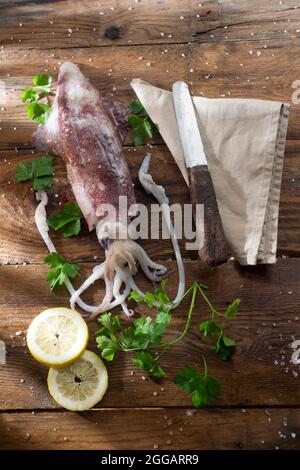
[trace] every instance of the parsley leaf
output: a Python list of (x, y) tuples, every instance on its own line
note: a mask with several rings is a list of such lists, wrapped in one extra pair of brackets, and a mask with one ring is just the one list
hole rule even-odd
[(213, 344), (213, 348), (217, 354), (221, 359), (225, 361), (226, 360), (230, 357), (236, 346), (236, 344), (234, 340), (232, 340), (226, 336), (225, 336), (223, 330), (218, 340)]
[(33, 180), (33, 188), (38, 191), (40, 191), (51, 186), (53, 181), (52, 174), (53, 176), (54, 170), (53, 163), (54, 157), (49, 155), (50, 156), (39, 156), (34, 160), (30, 162), (20, 162), (17, 167), (16, 178), (16, 182), (23, 182), (29, 180)]
[(161, 283), (159, 289), (158, 287), (155, 291), (155, 297), (156, 299), (159, 303), (162, 306), (166, 304), (170, 304), (170, 299), (167, 294), (166, 290), (168, 279), (164, 279)]
[(78, 274), (79, 266), (77, 263), (70, 263), (65, 260), (58, 252), (54, 252), (44, 258), (45, 263), (47, 263), (52, 270), (47, 274), (46, 279), (50, 284), (50, 289), (53, 290), (59, 285), (63, 285), (67, 277), (71, 278), (75, 278)]
[(27, 114), (29, 118), (34, 120), (41, 124), (45, 124), (51, 111), (51, 107), (46, 103), (39, 101), (51, 94), (51, 89), (52, 77), (47, 74), (40, 75), (36, 74), (33, 79), (33, 83), (34, 87), (30, 87), (23, 90), (21, 97), (22, 102), (27, 103), (26, 108)]
[(206, 370), (204, 374), (200, 374), (196, 369), (190, 366), (187, 366), (175, 375), (174, 381), (177, 385), (181, 387), (183, 391), (187, 392), (192, 394), (192, 402), (196, 408), (202, 407), (208, 405), (212, 401), (219, 395), (220, 389), (220, 385), (219, 381), (215, 378), (208, 375)]
[(52, 184), (53, 181), (52, 176), (44, 176), (42, 177), (34, 178), (33, 183), (33, 189), (36, 191), (41, 191), (46, 188), (50, 188)]
[(141, 146), (146, 144), (158, 131), (158, 129), (149, 116), (141, 103), (138, 99), (134, 99), (129, 106), (129, 110), (134, 114), (128, 115), (128, 122), (130, 126), (133, 130), (131, 136), (133, 142), (135, 146)]
[(132, 290), (129, 295), (128, 298), (128, 300), (133, 300), (138, 303), (144, 301), (145, 296), (141, 294), (135, 290)]
[(45, 124), (51, 111), (51, 107), (47, 104), (34, 101), (26, 106), (27, 113), (29, 118), (36, 121), (40, 124)]
[(47, 92), (50, 92), (51, 85), (52, 81), (52, 77), (47, 74), (39, 75), (41, 74), (36, 74), (33, 79), (33, 84), (40, 89), (41, 89)]
[(131, 326), (121, 331), (120, 335), (118, 337), (119, 342), (124, 350), (126, 351), (139, 350), (143, 350), (147, 348), (150, 343), (150, 337), (145, 333), (136, 330), (135, 326)]
[(170, 313), (168, 309), (163, 309), (165, 308), (160, 307), (156, 318), (157, 323), (160, 325), (166, 326), (170, 324), (172, 319), (172, 315)]
[(212, 345), (213, 349), (222, 360), (227, 360), (231, 355), (234, 350), (236, 345), (235, 341), (225, 336), (223, 327), (216, 321), (217, 317), (229, 318), (233, 318), (238, 314), (237, 310), (240, 303), (240, 299), (238, 298), (233, 301), (227, 308), (225, 313), (218, 312), (212, 304), (203, 290), (205, 286), (198, 284), (198, 288), (202, 297), (202, 298), (209, 308), (211, 312), (211, 319), (198, 325), (199, 330), (202, 332), (203, 339), (209, 338), (215, 333), (219, 333), (218, 339)]
[(32, 88), (28, 88), (24, 90), (21, 96), (22, 102), (26, 103), (27, 102), (33, 102), (38, 100), (39, 96), (36, 90)]
[(216, 332), (219, 332), (221, 329), (221, 327), (212, 320), (208, 320), (208, 321), (200, 323), (198, 326), (199, 330), (202, 332), (203, 336), (204, 339), (209, 338)]
[(237, 308), (240, 304), (240, 300), (241, 299), (237, 298), (227, 307), (227, 309), (224, 314), (225, 317), (230, 318), (231, 316), (231, 318), (236, 316), (238, 312), (237, 313)]
[(142, 104), (139, 99), (133, 99), (131, 103), (130, 103), (128, 107), (130, 111), (134, 114), (138, 115), (142, 117), (146, 117), (147, 115), (147, 113), (144, 108)]
[(33, 175), (35, 178), (52, 175), (54, 171), (53, 167), (53, 163), (54, 157), (49, 155), (47, 156), (40, 156), (31, 162)]
[(98, 347), (101, 351), (101, 357), (105, 359), (110, 362), (114, 359), (116, 353), (119, 349), (117, 341), (113, 339), (107, 337), (107, 336), (102, 335), (96, 337), (96, 343)]
[(161, 336), (164, 331), (164, 324), (153, 321), (151, 317), (149, 316), (145, 318), (141, 317), (134, 321), (135, 331), (135, 335), (141, 335), (147, 337), (150, 343), (155, 344), (159, 344), (161, 341)]
[(120, 321), (118, 316), (111, 317), (113, 315), (109, 312), (101, 315), (98, 319), (98, 321), (102, 326), (100, 329), (96, 330), (96, 334), (99, 333), (105, 335), (115, 334), (116, 332), (117, 331), (121, 329)]
[(34, 178), (33, 177), (32, 162), (21, 162), (17, 165), (16, 180), (17, 182), (21, 182), (29, 180)]
[(147, 352), (141, 351), (136, 354), (132, 359), (133, 364), (142, 369), (148, 372), (154, 376), (157, 377), (162, 377), (166, 375), (164, 370), (161, 368), (159, 364), (155, 362), (155, 359), (153, 355)]
[(161, 282), (160, 286), (156, 289), (154, 293), (150, 292), (146, 292), (145, 294), (141, 294), (133, 289), (128, 298), (129, 300), (133, 300), (138, 303), (145, 302), (149, 308), (153, 307), (155, 302), (159, 304), (160, 309), (163, 307), (169, 311), (171, 302), (168, 296), (166, 291), (167, 283), (167, 278)]
[(67, 238), (79, 234), (81, 229), (81, 220), (83, 216), (79, 207), (77, 203), (68, 202), (64, 204), (62, 209), (55, 212), (48, 218), (47, 223), (52, 229), (57, 230), (64, 229), (64, 237)]

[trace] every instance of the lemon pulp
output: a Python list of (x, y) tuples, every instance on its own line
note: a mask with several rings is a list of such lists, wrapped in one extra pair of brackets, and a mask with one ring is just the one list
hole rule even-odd
[(93, 352), (86, 350), (81, 357), (71, 364), (62, 368), (50, 368), (48, 376), (48, 387), (51, 395), (58, 404), (67, 409), (75, 411), (81, 411), (86, 410), (92, 407), (101, 400), (107, 388), (108, 380), (106, 367), (101, 359)]
[(86, 323), (78, 312), (62, 307), (60, 308), (54, 308), (46, 310), (39, 314), (32, 322), (29, 327), (27, 334), (27, 344), (32, 355), (40, 362), (50, 367), (53, 366), (59, 367), (69, 364), (77, 359), (83, 352), (86, 347), (88, 340), (88, 329)]

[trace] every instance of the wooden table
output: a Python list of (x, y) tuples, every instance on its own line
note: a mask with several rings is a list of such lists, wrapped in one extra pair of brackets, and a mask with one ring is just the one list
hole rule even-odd
[[(245, 97), (291, 101), (294, 80), (300, 79), (300, 0), (200, 0), (149, 0), (35, 1), (0, 1), (0, 78), (6, 87), (5, 104), (1, 103), (0, 121), (0, 287), (0, 339), (5, 342), (8, 353), (6, 365), (0, 365), (0, 449), (9, 449), (169, 449), (295, 449), (300, 447), (300, 382), (299, 367), (290, 363), (292, 341), (300, 338), (300, 178), (299, 174), (300, 130), (300, 105), (292, 104), (289, 123), (280, 207), (278, 261), (276, 265), (256, 268), (242, 268), (232, 262), (212, 270), (202, 267), (195, 253), (183, 251), (188, 281), (201, 280), (209, 285), (211, 295), (220, 309), (238, 295), (241, 299), (240, 315), (230, 325), (228, 333), (237, 341), (237, 350), (230, 362), (223, 363), (200, 341), (196, 329), (163, 360), (170, 375), (159, 383), (133, 369), (129, 359), (122, 357), (109, 367), (109, 389), (99, 407), (83, 414), (63, 411), (50, 398), (46, 384), (47, 369), (34, 361), (26, 349), (25, 334), (29, 323), (38, 312), (50, 306), (67, 305), (66, 292), (50, 294), (44, 279), (47, 269), (42, 261), (46, 251), (33, 222), (35, 203), (30, 184), (15, 184), (15, 174), (17, 162), (31, 159), (36, 152), (32, 147), (31, 136), (35, 126), (26, 116), (20, 97), (21, 89), (30, 85), (33, 74), (48, 72), (56, 78), (59, 65), (67, 59), (76, 62), (106, 96), (128, 103), (133, 96), (129, 85), (132, 78), (138, 77), (168, 89), (174, 81), (182, 79), (190, 83), (193, 93), (209, 97)], [(199, 366), (201, 351), (207, 354), (212, 374), (221, 379), (222, 394), (209, 408), (193, 413), (189, 396), (172, 383), (172, 376), (185, 364), (191, 362)], [(187, 189), (166, 146), (158, 138), (152, 150), (153, 157), (152, 172), (154, 179), (165, 186), (171, 202), (188, 202)], [(82, 280), (103, 255), (95, 235), (85, 233), (65, 241), (60, 234), (53, 235), (57, 248), (68, 258), (80, 263)], [(152, 257), (173, 267), (173, 253), (168, 241), (143, 243)], [(128, 142), (124, 148), (134, 179), (147, 148), (134, 149)], [(61, 192), (67, 185), (64, 165), (58, 161), (54, 189)], [(186, 302), (175, 314), (173, 335), (182, 328), (187, 306)], [(103, 286), (92, 289), (87, 298), (95, 303), (103, 296)], [(195, 322), (208, 318), (208, 310), (198, 305)], [(176, 292), (176, 275), (170, 281), (170, 293)], [(137, 189), (138, 200), (151, 201)], [(139, 282), (146, 287), (147, 283), (141, 275)], [(93, 336), (89, 347), (95, 349)]]

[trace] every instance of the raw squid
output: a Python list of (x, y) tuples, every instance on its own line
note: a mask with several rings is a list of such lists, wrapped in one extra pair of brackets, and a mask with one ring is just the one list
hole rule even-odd
[[(66, 165), (68, 178), (76, 199), (90, 230), (95, 229), (100, 243), (105, 250), (106, 259), (103, 264), (96, 268), (93, 273), (77, 291), (70, 287), (71, 307), (77, 303), (91, 314), (91, 318), (117, 305), (121, 305), (126, 314), (131, 314), (126, 305), (126, 299), (131, 289), (137, 288), (133, 279), (139, 265), (151, 281), (159, 282), (168, 275), (168, 269), (150, 259), (143, 248), (130, 238), (126, 229), (128, 220), (133, 216), (130, 212), (120, 213), (119, 206), (119, 196), (126, 196), (128, 207), (135, 203), (134, 189), (127, 163), (122, 152), (122, 143), (127, 131), (126, 119), (127, 113), (125, 106), (102, 98), (97, 90), (74, 64), (67, 62), (60, 67), (57, 91), (50, 116), (44, 126), (39, 127), (35, 135), (35, 141), (38, 148), (62, 157)], [(106, 293), (102, 302), (98, 307), (89, 307), (81, 301), (80, 295), (92, 282), (103, 277), (106, 285)], [(42, 197), (39, 209), (40, 213), (44, 211), (45, 204)], [(55, 249), (52, 243), (50, 252)], [(108, 204), (114, 211), (107, 209)]]

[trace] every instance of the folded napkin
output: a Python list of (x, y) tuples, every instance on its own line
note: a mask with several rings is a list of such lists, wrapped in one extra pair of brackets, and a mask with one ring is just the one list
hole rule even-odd
[[(289, 106), (283, 103), (263, 100), (245, 99), (210, 99), (199, 97), (193, 97), (197, 119), (214, 187), (225, 234), (233, 256), (243, 265), (254, 265), (260, 263), (275, 264), (276, 258), (279, 204), (284, 152), (288, 120)], [(139, 79), (134, 79), (130, 84), (153, 121), (157, 125), (162, 136), (177, 163), (186, 183), (189, 184), (188, 177), (178, 131), (171, 92), (153, 86)]]

